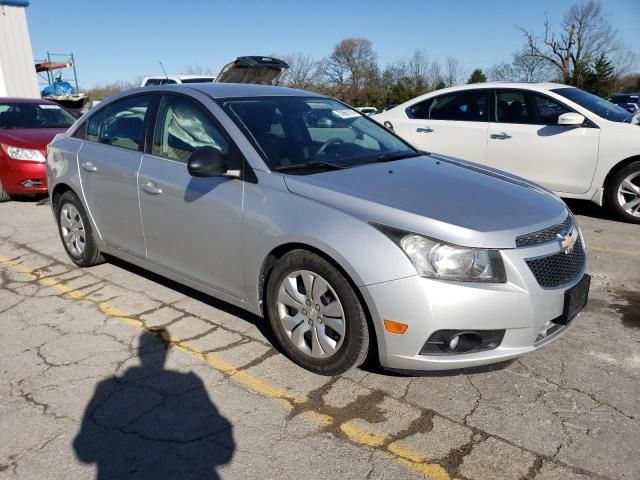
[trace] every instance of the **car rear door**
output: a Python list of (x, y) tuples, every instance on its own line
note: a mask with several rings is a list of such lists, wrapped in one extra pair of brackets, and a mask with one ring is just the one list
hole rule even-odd
[(221, 151), (226, 158), (230, 169), (239, 169), (241, 164), (239, 151), (207, 108), (192, 97), (178, 94), (164, 94), (160, 102), (153, 132), (149, 132), (151, 139), (147, 154), (143, 157), (139, 175), (140, 203), (148, 260), (158, 266), (236, 298), (243, 298), (244, 284), (242, 261), (242, 215), (243, 181), (226, 176), (206, 177), (192, 177), (187, 170), (188, 157), (197, 147), (212, 146)]
[(487, 141), (486, 137), (488, 125), (489, 89), (465, 90), (467, 89), (432, 97), (407, 109), (406, 113), (407, 119), (397, 130), (404, 138), (408, 139), (420, 150), (443, 154), (476, 162), (483, 162), (485, 158)]
[(557, 123), (559, 115), (573, 110), (559, 101), (541, 93), (518, 89), (498, 89), (495, 96), (495, 117), (489, 125), (487, 156), (486, 163), (493, 167), (507, 171), (531, 180), (559, 193), (584, 193), (590, 189), (597, 161), (600, 129), (588, 121), (580, 127), (559, 126)]
[(83, 192), (89, 211), (102, 239), (111, 247), (141, 257), (145, 256), (145, 249), (138, 203), (137, 175), (143, 153), (144, 134), (151, 99), (151, 95), (137, 95), (122, 99), (104, 107), (89, 118), (83, 143), (78, 154), (79, 169)]

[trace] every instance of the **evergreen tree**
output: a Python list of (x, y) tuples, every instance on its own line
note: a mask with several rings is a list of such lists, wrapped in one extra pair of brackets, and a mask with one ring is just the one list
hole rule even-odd
[(486, 82), (487, 81), (487, 77), (486, 76), (481, 69), (477, 68), (472, 73), (469, 78), (467, 83), (469, 84)]

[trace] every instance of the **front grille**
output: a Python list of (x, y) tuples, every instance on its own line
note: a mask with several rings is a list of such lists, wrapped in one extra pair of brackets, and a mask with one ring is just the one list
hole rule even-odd
[(516, 247), (525, 247), (537, 245), (549, 242), (557, 239), (558, 234), (569, 232), (573, 224), (573, 220), (570, 214), (562, 223), (545, 229), (528, 234), (520, 236), (516, 238)]
[(581, 272), (584, 266), (585, 260), (585, 253), (582, 244), (581, 238), (578, 238), (571, 253), (567, 254), (563, 252), (548, 256), (534, 259), (526, 260), (526, 262), (541, 287), (546, 288), (555, 288), (569, 283), (575, 280)]

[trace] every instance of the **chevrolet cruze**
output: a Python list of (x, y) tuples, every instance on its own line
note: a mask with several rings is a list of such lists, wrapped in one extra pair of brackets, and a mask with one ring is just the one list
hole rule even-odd
[(567, 330), (587, 301), (589, 287), (583, 238), (573, 216), (560, 199), (540, 186), (489, 167), (418, 151), (370, 118), (335, 100), (303, 91), (269, 86), (226, 84), (194, 84), (129, 90), (99, 104), (51, 143), (47, 165), (52, 206), (64, 248), (77, 265), (87, 267), (103, 261), (103, 254), (113, 255), (267, 318), (283, 351), (298, 364), (319, 374), (334, 375), (361, 364), (369, 354), (377, 355), (382, 366), (400, 370), (434, 370), (476, 366), (511, 359), (546, 345)]

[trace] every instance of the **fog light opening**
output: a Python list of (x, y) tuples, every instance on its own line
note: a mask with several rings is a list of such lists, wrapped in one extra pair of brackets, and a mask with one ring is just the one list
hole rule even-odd
[(420, 355), (450, 355), (479, 352), (494, 349), (499, 347), (505, 335), (505, 330), (440, 330), (431, 334), (431, 335), (420, 351)]
[(447, 346), (449, 351), (457, 353), (466, 353), (471, 352), (477, 349), (482, 343), (482, 339), (477, 333), (473, 332), (464, 332), (455, 335), (450, 339)]

